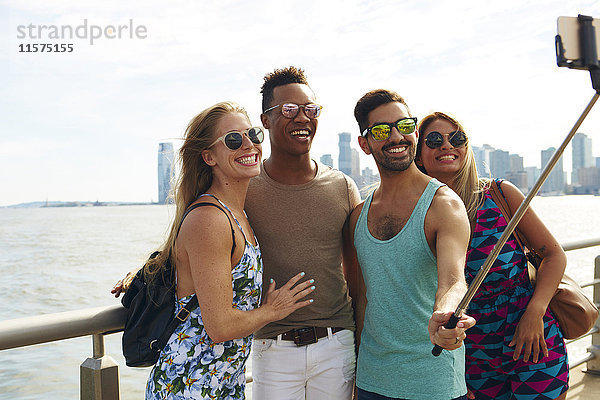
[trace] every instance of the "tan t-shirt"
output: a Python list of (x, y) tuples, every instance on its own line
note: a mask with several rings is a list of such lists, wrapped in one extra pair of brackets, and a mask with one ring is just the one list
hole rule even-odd
[(270, 178), (262, 166), (260, 175), (250, 181), (245, 207), (246, 213), (258, 239), (263, 257), (263, 289), (267, 290), (271, 277), (275, 280), (279, 288), (299, 272), (305, 271), (307, 279), (315, 279), (316, 290), (309, 297), (315, 299), (313, 303), (294, 312), (284, 319), (269, 324), (255, 334), (256, 338), (272, 338), (293, 328), (308, 327), (339, 327), (354, 330), (353, 312), (341, 264), (342, 254), (342, 230), (347, 217), (361, 200), (356, 184), (341, 172), (317, 162), (317, 174), (309, 183), (298, 185), (283, 185)]

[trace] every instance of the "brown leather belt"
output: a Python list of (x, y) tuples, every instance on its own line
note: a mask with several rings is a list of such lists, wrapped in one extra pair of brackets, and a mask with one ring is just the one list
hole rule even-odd
[[(310, 327), (304, 328), (292, 329), (280, 335), (282, 340), (286, 340), (293, 341), (296, 345), (300, 346), (308, 344), (316, 343), (319, 339), (328, 336), (328, 328), (322, 327)], [(336, 333), (344, 329), (340, 327), (331, 328), (332, 333)]]

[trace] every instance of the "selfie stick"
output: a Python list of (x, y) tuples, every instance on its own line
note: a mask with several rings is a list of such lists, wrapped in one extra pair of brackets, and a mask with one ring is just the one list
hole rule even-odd
[[(594, 60), (597, 68), (592, 67), (595, 63), (591, 62), (589, 68), (592, 78), (593, 86), (596, 92), (561, 145), (556, 151), (527, 196), (523, 201), (506, 227), (491, 253), (488, 256), (480, 270), (473, 280), (469, 288), (457, 307), (453, 314), (444, 326), (445, 328), (450, 329), (455, 328), (462, 315), (463, 315), (472, 299), (485, 278), (489, 270), (499, 254), (502, 248), (514, 230), (526, 211), (532, 199), (537, 193), (562, 155), (565, 149), (585, 119), (600, 96), (600, 74), (597, 55), (596, 56), (595, 38), (592, 36), (594, 44), (593, 51), (594, 57), (587, 60)], [(585, 17), (590, 18), (589, 26), (593, 29), (585, 31), (581, 28), (580, 32), (581, 36), (594, 35), (594, 30), (591, 24), (591, 17)], [(436, 344), (431, 352), (435, 356), (439, 356), (443, 348)], [(558, 46), (557, 48), (557, 59), (558, 57)]]

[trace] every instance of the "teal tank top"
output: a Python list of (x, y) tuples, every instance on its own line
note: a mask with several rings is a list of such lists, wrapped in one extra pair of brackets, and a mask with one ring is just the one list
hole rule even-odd
[(366, 287), (367, 304), (357, 364), (357, 386), (364, 390), (395, 398), (438, 400), (449, 400), (466, 394), (464, 362), (464, 346), (454, 351), (443, 351), (439, 357), (434, 357), (431, 352), (432, 348), (427, 328), (433, 309), (437, 287), (437, 262), (427, 242), (424, 230), (425, 217), (438, 188), (444, 185), (433, 178), (426, 187), (406, 224), (398, 234), (389, 240), (378, 240), (368, 231), (367, 218), (372, 199), (372, 193), (366, 200), (356, 225), (354, 242)]

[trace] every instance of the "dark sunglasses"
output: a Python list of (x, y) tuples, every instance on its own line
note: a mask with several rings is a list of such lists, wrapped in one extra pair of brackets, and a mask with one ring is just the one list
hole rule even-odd
[(315, 104), (300, 105), (292, 103), (286, 103), (278, 105), (268, 108), (263, 112), (266, 113), (276, 108), (281, 107), (281, 112), (284, 117), (291, 119), (297, 116), (297, 115), (301, 107), (302, 109), (303, 107), (305, 115), (309, 118), (312, 119), (318, 118), (320, 114), (323, 107), (321, 105)]
[(409, 118), (403, 118), (399, 120), (394, 123), (378, 123), (366, 129), (362, 132), (362, 136), (366, 136), (369, 132), (375, 140), (380, 141), (388, 139), (391, 133), (392, 128), (396, 127), (399, 132), (404, 135), (408, 135), (414, 133), (416, 129), (417, 119), (416, 117), (411, 117)]
[(457, 131), (446, 134), (441, 133), (436, 131), (432, 131), (427, 135), (425, 139), (425, 143), (429, 148), (434, 149), (438, 148), (442, 146), (444, 140), (444, 136), (448, 136), (448, 140), (451, 145), (456, 148), (462, 147), (466, 144), (468, 140), (466, 134), (461, 131)]
[(252, 127), (243, 133), (242, 132), (234, 131), (229, 132), (215, 140), (208, 148), (214, 146), (217, 142), (221, 141), (231, 150), (237, 150), (242, 146), (243, 142), (243, 136), (244, 134), (250, 139), (253, 144), (259, 144), (263, 142), (264, 138), (264, 132), (262, 128), (258, 127)]

